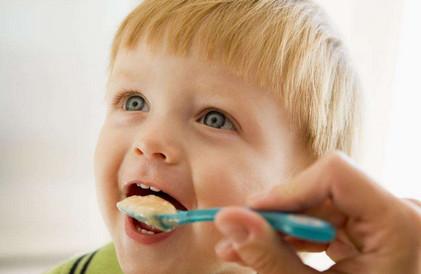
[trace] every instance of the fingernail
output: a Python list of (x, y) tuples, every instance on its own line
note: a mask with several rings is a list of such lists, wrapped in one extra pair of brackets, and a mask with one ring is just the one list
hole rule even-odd
[(220, 224), (219, 227), (222, 233), (229, 240), (237, 244), (240, 244), (246, 241), (249, 235), (249, 233), (247, 229), (242, 226), (234, 224)]
[(232, 241), (227, 239), (223, 239), (217, 243), (215, 247), (215, 251), (218, 253), (224, 253), (228, 252), (233, 249), (232, 242)]

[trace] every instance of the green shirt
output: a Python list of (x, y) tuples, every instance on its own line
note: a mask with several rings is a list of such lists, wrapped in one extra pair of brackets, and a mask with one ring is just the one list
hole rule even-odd
[(123, 274), (116, 257), (114, 245), (111, 243), (93, 252), (82, 255), (83, 256), (76, 257), (60, 265), (45, 273), (46, 274)]

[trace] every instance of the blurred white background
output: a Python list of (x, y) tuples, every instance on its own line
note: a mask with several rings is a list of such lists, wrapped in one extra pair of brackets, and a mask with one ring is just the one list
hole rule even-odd
[[(10, 1), (0, 0), (0, 136), (0, 218), (0, 273), (40, 273), (64, 258), (99, 247), (109, 240), (96, 205), (93, 171), (93, 154), (98, 133), (104, 114), (103, 99), (109, 50), (113, 35), (120, 21), (140, 1), (106, 0), (33, 0)], [(318, 0), (328, 12), (347, 42), (366, 91), (365, 135), (361, 142), (359, 162), (372, 176), (378, 178), (386, 188), (401, 197), (421, 198), (421, 177), (417, 166), (421, 152), (421, 126), (418, 120), (421, 115), (421, 86), (418, 74), (421, 61), (421, 35), (417, 29), (421, 26), (421, 3), (416, 0)], [(330, 263), (325, 257), (313, 256), (308, 261), (322, 269)]]

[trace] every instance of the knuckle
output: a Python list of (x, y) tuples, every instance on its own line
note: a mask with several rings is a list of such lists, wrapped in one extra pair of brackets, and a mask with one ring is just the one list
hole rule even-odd
[(334, 151), (329, 153), (322, 159), (321, 166), (322, 177), (324, 175), (326, 179), (335, 181), (340, 174), (342, 174), (343, 169), (347, 167), (349, 165), (350, 159), (346, 154), (341, 151)]
[(399, 230), (401, 232), (397, 238), (396, 235), (391, 234), (390, 239), (396, 239), (400, 242), (397, 243), (399, 249), (401, 246), (405, 251), (408, 256), (415, 254), (420, 254), (416, 257), (421, 258), (419, 255), (421, 255), (421, 213), (414, 207), (409, 206), (404, 203), (394, 207), (394, 212), (389, 217), (388, 221), (393, 229), (390, 229), (391, 233)]
[(340, 151), (334, 151), (327, 154), (324, 159), (324, 163), (328, 169), (335, 169), (344, 164), (348, 162), (349, 160), (348, 156), (344, 153)]
[[(412, 228), (416, 228), (415, 231), (417, 231), (420, 236), (421, 234), (421, 208), (419, 205), (419, 201), (413, 200), (411, 199), (408, 203), (408, 201), (402, 205), (403, 211), (402, 215), (405, 216), (409, 223)], [(421, 240), (421, 237), (419, 237), (419, 240)], [(413, 202), (418, 202), (416, 203)]]

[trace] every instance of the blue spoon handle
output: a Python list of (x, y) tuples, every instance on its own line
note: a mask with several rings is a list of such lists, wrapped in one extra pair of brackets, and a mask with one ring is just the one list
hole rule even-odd
[[(297, 238), (314, 242), (326, 243), (334, 240), (336, 232), (332, 225), (322, 220), (304, 215), (278, 212), (274, 211), (264, 211), (256, 210), (262, 217), (266, 219), (271, 226), (276, 230)], [(159, 219), (164, 223), (169, 223), (173, 226), (175, 222), (178, 225), (199, 222), (213, 221), (215, 216), (220, 209), (221, 208), (211, 208), (209, 209), (204, 209), (185, 211), (179, 211), (175, 214), (163, 215), (159, 215)]]

